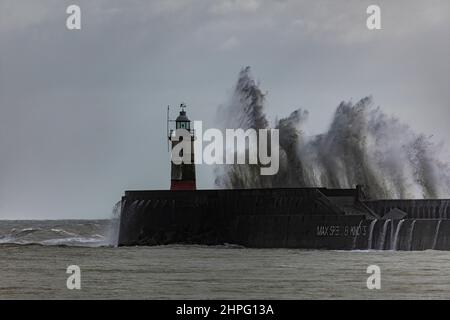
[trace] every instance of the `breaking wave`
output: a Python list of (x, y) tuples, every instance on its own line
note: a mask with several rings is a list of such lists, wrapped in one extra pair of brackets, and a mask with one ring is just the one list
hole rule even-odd
[[(341, 102), (335, 112), (328, 130), (322, 134), (311, 136), (306, 135), (302, 129), (309, 116), (309, 111), (301, 109), (294, 110), (290, 115), (275, 122), (274, 128), (279, 129), (280, 139), (280, 170), (275, 176), (260, 176), (259, 165), (226, 165), (216, 169), (216, 186), (227, 188), (298, 187), (352, 188), (358, 185), (364, 185), (366, 195), (372, 198), (431, 198), (448, 197), (450, 193), (450, 166), (441, 154), (443, 146), (433, 142), (432, 138), (416, 132), (398, 119), (388, 115), (373, 105), (373, 99), (369, 95), (356, 103), (348, 102)], [(262, 129), (270, 127), (264, 109), (265, 95), (251, 76), (250, 67), (242, 69), (230, 100), (226, 105), (219, 107), (217, 121), (222, 128)]]
[(107, 233), (110, 221), (106, 220), (83, 221), (71, 220), (69, 221), (0, 221), (0, 244), (31, 245), (29, 244), (68, 246), (87, 246), (91, 247), (106, 246), (111, 246)]
[(105, 246), (112, 247), (117, 247), (118, 243), (118, 235), (120, 222), (121, 200), (114, 205), (112, 210), (110, 219), (100, 220), (15, 220), (17, 221), (6, 220), (0, 221), (0, 245), (10, 244), (19, 245), (30, 245), (34, 244), (41, 245), (72, 246), (95, 247), (101, 247)]

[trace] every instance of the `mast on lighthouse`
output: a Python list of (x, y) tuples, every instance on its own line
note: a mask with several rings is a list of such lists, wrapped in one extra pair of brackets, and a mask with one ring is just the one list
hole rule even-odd
[(180, 106), (180, 111), (178, 117), (174, 120), (169, 120), (169, 107), (168, 110), (168, 129), (169, 127), (169, 123), (175, 123), (175, 131), (172, 127), (168, 133), (168, 141), (170, 148), (170, 152), (179, 143), (182, 141), (183, 137), (178, 134), (176, 130), (183, 129), (189, 133), (189, 136), (191, 147), (190, 157), (187, 155), (191, 162), (186, 164), (183, 160), (181, 164), (176, 164), (171, 160), (171, 190), (196, 190), (196, 177), (194, 159), (194, 146), (195, 134), (193, 129), (191, 129), (191, 122), (187, 116), (185, 109), (186, 109), (186, 105), (182, 103)]

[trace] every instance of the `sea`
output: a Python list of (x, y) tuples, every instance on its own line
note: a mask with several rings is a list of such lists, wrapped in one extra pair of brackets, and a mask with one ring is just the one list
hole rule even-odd
[[(117, 221), (109, 220), (10, 221), (0, 221), (0, 299), (245, 299), (450, 299), (450, 252), (430, 250), (417, 252), (364, 250), (356, 251), (340, 251), (285, 249), (258, 249), (246, 248), (235, 245), (211, 246), (177, 245), (146, 247), (117, 247)], [(70, 289), (67, 283), (73, 272), (70, 266), (79, 266), (79, 289)], [(374, 265), (378, 272), (379, 286), (373, 287)]]

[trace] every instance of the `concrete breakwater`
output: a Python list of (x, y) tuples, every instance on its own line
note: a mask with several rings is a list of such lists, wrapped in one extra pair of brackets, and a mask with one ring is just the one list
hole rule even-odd
[(450, 239), (449, 200), (393, 200), (365, 201), (359, 189), (289, 188), (274, 189), (208, 190), (186, 191), (127, 191), (122, 199), (119, 245), (157, 245), (177, 243), (214, 245), (231, 244), (260, 248), (293, 248), (349, 250), (423, 250), (427, 249), (450, 250)]

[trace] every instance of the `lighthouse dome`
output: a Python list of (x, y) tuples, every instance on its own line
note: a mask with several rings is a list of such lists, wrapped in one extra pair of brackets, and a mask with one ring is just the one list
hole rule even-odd
[(188, 122), (190, 121), (187, 116), (185, 111), (183, 110), (181, 110), (179, 115), (176, 119), (177, 122)]

